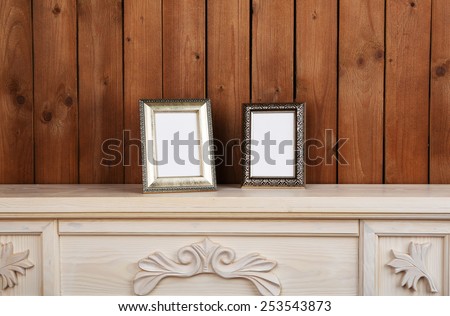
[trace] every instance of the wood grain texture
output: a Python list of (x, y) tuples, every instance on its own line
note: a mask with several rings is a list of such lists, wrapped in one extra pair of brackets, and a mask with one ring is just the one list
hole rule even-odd
[(42, 185), (38, 186), (4, 186), (0, 188), (0, 219), (21, 218), (54, 218), (141, 219), (207, 219), (211, 220), (240, 219), (252, 218), (256, 222), (261, 220), (332, 219), (365, 219), (369, 218), (396, 219), (433, 219), (450, 220), (450, 206), (449, 185), (419, 185), (415, 186), (393, 185), (309, 185), (307, 190), (280, 189), (276, 190), (267, 189), (253, 190), (240, 189), (236, 186), (219, 186), (217, 192), (142, 195), (142, 185), (67, 185), (57, 186)]
[[(39, 235), (26, 233), (26, 232), (15, 231), (10, 234), (0, 234), (0, 244), (5, 244), (9, 242), (13, 243), (14, 249), (14, 253), (24, 252), (29, 250), (28, 260), (35, 265), (33, 268), (27, 269), (24, 275), (18, 274), (18, 286), (4, 290), (0, 287), (0, 296), (36, 296), (43, 295), (42, 286), (43, 286), (42, 277), (43, 271), (42, 264), (43, 260), (42, 253), (42, 241)], [(0, 286), (3, 284), (0, 280)]]
[[(420, 236), (414, 237), (394, 237), (388, 236), (378, 238), (379, 267), (378, 291), (377, 295), (388, 295), (415, 296), (434, 295), (448, 295), (444, 290), (444, 275), (444, 270), (449, 268), (444, 266), (444, 260), (443, 256), (445, 252), (443, 248), (444, 241), (444, 237), (424, 237)], [(438, 291), (437, 293), (432, 293), (428, 283), (425, 279), (421, 279), (418, 283), (416, 291), (401, 286), (403, 277), (403, 273), (395, 274), (393, 268), (386, 265), (395, 258), (393, 257), (392, 250), (402, 253), (408, 253), (409, 245), (412, 242), (421, 244), (426, 243), (430, 243), (431, 245), (424, 259), (425, 266), (430, 274), (435, 285)]]
[(350, 139), (339, 151), (345, 157), (348, 164), (338, 164), (338, 183), (383, 183), (383, 128), (384, 84), (384, 0), (362, 0), (357, 2), (350, 0), (340, 0), (339, 47), (339, 137)]
[(45, 1), (33, 1), (34, 64), (34, 98), (35, 104), (34, 113), (35, 183), (78, 183), (78, 109), (77, 86), (77, 33), (76, 0), (47, 0)]
[(410, 243), (431, 243), (431, 247), (428, 252), (425, 263), (433, 277), (433, 281), (437, 284), (439, 293), (432, 295), (449, 295), (449, 280), (448, 273), (449, 269), (448, 242), (450, 231), (450, 225), (448, 221), (361, 221), (360, 260), (361, 281), (362, 285), (361, 295), (430, 295), (427, 283), (420, 280), (417, 292), (401, 287), (402, 275), (398, 274), (387, 264), (393, 260), (392, 248), (398, 252), (407, 252)]
[(450, 2), (445, 0), (433, 0), (432, 40), (431, 77), (431, 93), (430, 116), (430, 183), (442, 184), (445, 183), (450, 183), (450, 82), (450, 29), (449, 25), (450, 13)]
[(5, 243), (0, 243), (0, 275), (2, 279), (1, 289), (4, 291), (8, 291), (8, 289), (13, 289), (19, 285), (18, 278), (20, 275), (25, 276), (26, 274), (26, 270), (34, 268), (34, 264), (28, 259), (29, 253), (29, 249), (19, 252), (14, 252), (14, 244), (11, 242), (7, 242)]
[(0, 2), (0, 183), (33, 183), (34, 179), (33, 162), (33, 131), (32, 127), (33, 95), (32, 29), (31, 10), (31, 3), (27, 0), (6, 0)]
[[(79, 0), (78, 5), (79, 77), (80, 121), (79, 131), (80, 143), (80, 183), (124, 183), (124, 169), (122, 163), (122, 149), (118, 142), (114, 143), (110, 148), (115, 151), (116, 157), (121, 158), (115, 160), (102, 152), (102, 144), (109, 139), (122, 140), (123, 118), (122, 28), (122, 0)], [(111, 160), (102, 164), (102, 158)]]
[[(337, 25), (338, 27), (337, 0), (306, 0), (297, 2), (297, 37), (296, 62), (297, 79), (296, 84), (297, 93), (296, 102), (306, 102), (306, 164), (306, 183), (336, 183), (336, 162), (333, 157), (334, 153), (333, 148), (337, 135)], [(327, 129), (333, 134), (325, 134)]]
[(140, 165), (140, 131), (138, 99), (162, 99), (162, 7), (161, 0), (134, 0), (124, 2), (124, 101), (124, 146), (125, 183), (142, 183), (142, 171)]
[(14, 252), (20, 252), (30, 250), (28, 259), (34, 264), (33, 268), (27, 270), (25, 276), (19, 276), (19, 285), (12, 289), (8, 289), (5, 291), (0, 291), (0, 295), (60, 295), (59, 284), (59, 247), (58, 226), (56, 221), (0, 221), (0, 243), (12, 242), (14, 246)]
[(216, 154), (217, 168), (217, 178), (220, 183), (241, 183), (240, 151), (239, 142), (241, 135), (241, 124), (242, 103), (250, 103), (250, 36), (249, 32), (250, 24), (250, 2), (237, 0), (208, 0), (207, 5), (208, 10), (207, 15), (208, 23), (207, 27), (208, 63), (207, 73), (208, 77), (208, 89), (207, 94), (212, 103), (213, 126), (218, 127), (214, 129), (214, 138), (220, 142), (218, 145), (219, 149)]
[(343, 220), (339, 221), (331, 220), (303, 220), (299, 221), (295, 220), (274, 221), (266, 220), (223, 220), (219, 221), (211, 220), (169, 220), (147, 221), (131, 221), (123, 222), (110, 220), (92, 221), (80, 221), (68, 220), (66, 221), (59, 221), (59, 231), (60, 235), (82, 235), (100, 233), (104, 234), (135, 235), (172, 235), (176, 232), (185, 234), (200, 235), (216, 234), (219, 235), (237, 235), (245, 233), (245, 235), (269, 235), (273, 237), (278, 236), (321, 236), (325, 235), (332, 236), (359, 236), (358, 221), (354, 220)]
[[(306, 102), (307, 169), (306, 183), (428, 183), (450, 184), (450, 92), (449, 3), (445, 0), (385, 0), (385, 11), (382, 0), (228, 0), (92, 0), (2, 0), (0, 6), (0, 183), (140, 183), (138, 116), (136, 100), (140, 98), (211, 98), (215, 136), (224, 143), (240, 135), (242, 102)], [(226, 150), (229, 167), (219, 166), (217, 172), (219, 183), (240, 183), (239, 151), (231, 142)], [(102, 154), (102, 143), (109, 138), (118, 139)], [(341, 137), (350, 139), (337, 152), (335, 141)], [(350, 164), (338, 166), (335, 160), (339, 153)]]
[(176, 99), (195, 98), (205, 98), (205, 61), (206, 57), (205, 44), (205, 32), (206, 28), (205, 21), (206, 14), (205, 1), (189, 0), (163, 0), (163, 97)]
[(43, 285), (42, 287), (43, 295), (48, 296), (53, 296), (60, 295), (60, 259), (59, 236), (59, 232), (58, 221), (54, 220), (46, 225), (42, 232), (42, 255), (44, 259), (42, 264), (43, 270)]
[(401, 285), (414, 291), (418, 291), (417, 284), (423, 277), (423, 282), (427, 282), (429, 286), (429, 292), (434, 293), (438, 293), (439, 291), (434, 283), (434, 279), (428, 271), (427, 266), (424, 261), (428, 253), (428, 249), (431, 247), (431, 243), (421, 243), (410, 242), (408, 253), (399, 252), (395, 249), (391, 249), (392, 254), (395, 258), (387, 265), (394, 269), (394, 273), (404, 273)]
[(430, 36), (431, 0), (388, 0), (386, 4), (386, 75), (385, 106), (385, 183), (428, 183), (428, 128), (429, 82)]
[[(240, 258), (250, 253), (258, 253), (265, 258), (275, 258), (278, 264), (274, 271), (281, 283), (283, 295), (357, 295), (357, 237), (287, 237), (269, 238), (262, 236), (215, 236), (213, 232), (210, 238), (213, 242), (225, 245), (236, 252), (236, 258)], [(198, 235), (174, 236), (103, 236), (99, 235), (61, 236), (62, 295), (133, 295), (132, 282), (138, 270), (137, 261), (158, 250), (171, 258), (176, 258), (177, 251), (188, 244), (198, 242), (206, 237)], [(242, 280), (225, 280), (209, 275), (200, 275), (188, 279), (168, 278), (157, 285), (152, 295), (211, 295), (257, 295), (258, 293), (250, 282)]]
[(252, 102), (292, 102), (294, 97), (293, 87), (294, 77), (294, 0), (252, 0), (252, 7)]
[[(34, 221), (29, 222), (11, 221), (2, 221), (0, 224), (0, 244), (12, 243), (14, 248), (14, 253), (29, 251), (28, 259), (34, 266), (26, 271), (24, 275), (18, 275), (18, 285), (13, 288), (9, 288), (2, 291), (0, 287), (0, 296), (8, 296), (27, 295), (32, 296), (44, 294), (44, 288), (48, 287), (43, 282), (44, 278), (54, 271), (46, 271), (43, 267), (44, 257), (42, 236), (50, 222)], [(49, 263), (54, 262), (52, 258), (47, 258)], [(2, 282), (0, 280), (0, 286)]]

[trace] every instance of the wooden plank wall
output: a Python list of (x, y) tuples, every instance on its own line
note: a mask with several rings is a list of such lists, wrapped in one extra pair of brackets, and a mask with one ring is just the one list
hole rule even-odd
[(0, 183), (34, 183), (33, 125), (33, 72), (32, 15), (31, 2), (27, 0), (9, 0), (0, 2)]
[[(100, 163), (104, 154), (101, 149), (104, 141), (111, 138), (122, 139), (123, 123), (123, 53), (122, 48), (123, 40), (122, 27), (123, 15), (122, 2), (117, 0), (104, 0), (100, 1), (78, 0), (78, 61), (79, 83), (79, 144), (80, 148), (79, 161), (79, 183), (124, 183), (124, 171), (122, 163)], [(121, 149), (118, 145), (116, 150), (123, 154)]]
[[(139, 120), (137, 101), (141, 98), (208, 98), (212, 100), (215, 138), (229, 145), (218, 148), (221, 164), (217, 169), (219, 183), (239, 183), (241, 176), (238, 141), (241, 133), (241, 104), (249, 102), (307, 102), (307, 183), (450, 183), (450, 3), (445, 0), (1, 0), (0, 5), (0, 183), (138, 183), (142, 180), (139, 156)], [(119, 161), (110, 160), (112, 153), (119, 154)]]
[(250, 102), (250, 24), (250, 14), (251, 6), (250, 1), (232, 0), (213, 0), (207, 2), (207, 44), (208, 50), (207, 59), (208, 63), (207, 72), (208, 79), (207, 94), (213, 105), (213, 115), (214, 137), (223, 141), (221, 147), (218, 143), (217, 160), (222, 166), (217, 168), (217, 177), (219, 182), (239, 183), (241, 179), (241, 169), (236, 163), (241, 158), (238, 140), (241, 136), (241, 110), (238, 104)]
[(339, 106), (338, 115), (339, 137), (352, 139), (341, 150), (342, 155), (348, 159), (348, 165), (340, 164), (338, 168), (339, 183), (383, 183), (383, 138), (384, 62), (384, 9), (385, 5), (384, 0), (361, 0), (356, 4), (354, 0), (340, 0), (339, 55)]
[(133, 1), (124, 1), (124, 116), (124, 135), (123, 140), (125, 144), (124, 160), (125, 176), (125, 183), (139, 183), (142, 178), (141, 168), (139, 168), (140, 131), (139, 111), (136, 111), (136, 105), (141, 97), (158, 99), (162, 98), (162, 30), (161, 1), (135, 0)]
[(65, 0), (63, 1), (33, 1), (33, 30), (34, 64), (34, 113), (33, 117), (35, 161), (34, 166), (36, 183), (78, 183), (79, 176), (78, 155), (78, 138), (81, 131), (78, 127), (78, 109), (77, 62), (77, 19), (76, 0)]
[(450, 87), (450, 29), (449, 25), (450, 13), (450, 1), (444, 0), (434, 0), (432, 12), (432, 35), (431, 58), (431, 80), (430, 119), (430, 155), (429, 174), (430, 182), (444, 184), (450, 182)]
[(297, 2), (296, 10), (297, 14), (296, 19), (296, 72), (297, 76), (296, 85), (297, 94), (296, 101), (301, 102), (306, 102), (306, 136), (308, 140), (306, 180), (307, 183), (337, 183), (337, 164), (334, 158), (333, 145), (336, 141), (337, 133), (337, 90), (338, 18), (338, 0), (306, 0)]
[(387, 1), (386, 18), (386, 60), (385, 119), (385, 133), (392, 136), (385, 139), (385, 175), (387, 183), (428, 183), (428, 141), (429, 84), (426, 84), (430, 76), (429, 72), (431, 24), (431, 1), (427, 0), (395, 1)]

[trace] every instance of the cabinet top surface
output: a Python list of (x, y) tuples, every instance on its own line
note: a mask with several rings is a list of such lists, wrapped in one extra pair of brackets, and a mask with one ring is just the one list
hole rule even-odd
[(382, 217), (446, 219), (450, 219), (450, 185), (308, 185), (306, 189), (241, 189), (236, 185), (222, 186), (215, 192), (155, 194), (143, 195), (141, 185), (0, 185), (0, 218), (28, 218), (33, 217), (50, 218), (148, 218), (191, 217), (214, 218), (224, 217), (237, 218), (323, 218), (378, 218)]

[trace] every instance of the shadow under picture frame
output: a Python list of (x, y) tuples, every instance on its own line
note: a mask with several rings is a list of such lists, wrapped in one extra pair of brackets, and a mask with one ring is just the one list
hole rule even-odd
[(143, 170), (143, 193), (207, 191), (213, 191), (217, 189), (214, 161), (211, 104), (209, 99), (143, 99), (139, 101)]
[(304, 188), (305, 180), (304, 148), (305, 134), (305, 103), (255, 103), (251, 104), (243, 104), (243, 173), (242, 188), (272, 187), (293, 188)]

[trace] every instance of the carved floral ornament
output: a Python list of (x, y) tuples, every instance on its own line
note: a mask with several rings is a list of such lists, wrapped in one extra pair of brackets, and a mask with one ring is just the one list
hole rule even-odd
[(35, 265), (28, 260), (29, 250), (19, 253), (14, 253), (13, 245), (12, 243), (0, 244), (1, 249), (0, 254), (0, 274), (2, 281), (2, 289), (4, 290), (15, 287), (18, 283), (17, 273), (24, 275), (26, 270), (31, 268)]
[(276, 262), (265, 258), (255, 253), (249, 254), (241, 259), (235, 260), (235, 251), (213, 242), (207, 238), (201, 242), (184, 247), (179, 250), (177, 256), (177, 261), (173, 261), (160, 252), (155, 252), (148, 257), (139, 261), (138, 266), (142, 271), (137, 274), (134, 280), (134, 290), (137, 295), (146, 295), (153, 291), (160, 281), (167, 277), (177, 277), (186, 278), (205, 273), (215, 274), (226, 279), (243, 278), (253, 283), (261, 295), (279, 295), (281, 291), (281, 287), (279, 279), (270, 271), (276, 266)]
[(438, 293), (438, 290), (432, 278), (425, 265), (425, 260), (426, 254), (431, 245), (430, 243), (420, 244), (411, 242), (409, 248), (409, 254), (402, 253), (392, 250), (395, 259), (387, 264), (396, 270), (393, 271), (396, 273), (404, 272), (404, 274), (401, 285), (413, 290), (417, 292), (417, 286), (418, 282), (421, 278), (425, 278), (429, 284), (432, 293)]

